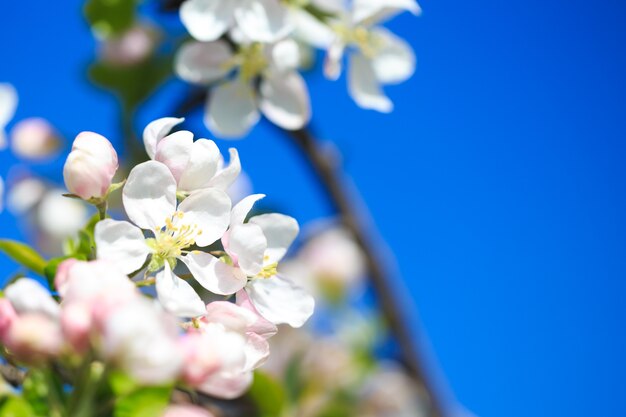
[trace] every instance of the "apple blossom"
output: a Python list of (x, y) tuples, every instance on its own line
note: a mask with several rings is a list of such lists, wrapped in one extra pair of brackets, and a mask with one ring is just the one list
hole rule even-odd
[(100, 54), (103, 61), (116, 66), (130, 66), (142, 62), (151, 54), (155, 47), (158, 35), (155, 29), (148, 26), (140, 24), (132, 27), (118, 36), (114, 37), (108, 37), (104, 40), (100, 50)]
[(199, 41), (215, 41), (235, 25), (240, 30), (251, 40), (261, 42), (271, 42), (281, 39), (290, 32), (292, 28), (288, 16), (288, 10), (280, 0), (187, 0), (180, 6), (180, 18), (191, 35)]
[[(191, 246), (205, 247), (218, 240), (223, 234), (228, 226), (231, 203), (226, 193), (216, 188), (208, 188), (193, 192), (177, 206), (176, 199), (176, 180), (166, 165), (156, 161), (148, 161), (134, 167), (130, 173), (123, 190), (123, 202), (127, 215), (133, 223), (106, 219), (96, 224), (94, 233), (98, 259), (114, 263), (126, 274), (140, 269), (145, 263), (147, 256), (151, 255), (148, 273), (156, 272), (156, 288), (159, 299), (166, 309), (179, 316), (191, 317), (203, 314), (204, 304), (190, 285), (172, 271), (178, 259), (189, 266), (195, 279), (206, 288), (210, 290), (211, 268), (195, 267), (204, 264), (209, 254), (191, 250)], [(146, 239), (141, 229), (150, 231), (154, 237)]]
[(44, 286), (32, 278), (21, 278), (9, 285), (3, 290), (6, 297), (11, 303), (13, 307), (18, 314), (35, 313), (47, 316), (53, 319), (59, 318), (60, 309), (58, 304), (54, 301), (49, 292)]
[(43, 181), (35, 177), (26, 177), (15, 182), (8, 188), (6, 201), (7, 209), (16, 215), (23, 214), (29, 211), (39, 203), (43, 197), (46, 191), (46, 186)]
[(21, 360), (29, 362), (36, 362), (56, 356), (60, 353), (64, 343), (59, 324), (48, 316), (37, 313), (29, 313), (18, 316), (12, 324), (2, 339), (2, 342), (14, 356)]
[(229, 148), (230, 158), (229, 164), (225, 166), (223, 157), (213, 140), (203, 139), (193, 140), (193, 133), (186, 131), (180, 131), (170, 134), (171, 128), (185, 120), (168, 117), (155, 120), (145, 128), (143, 137), (146, 150), (151, 159), (161, 162), (167, 166), (176, 180), (178, 192), (188, 193), (197, 190), (214, 187), (226, 191), (237, 178), (241, 171), (241, 166), (237, 150), (233, 148)]
[(85, 204), (81, 201), (64, 197), (62, 189), (52, 189), (43, 195), (37, 208), (36, 215), (37, 224), (46, 235), (54, 239), (61, 240), (74, 235), (84, 226), (89, 217), (89, 213)]
[(70, 153), (67, 158), (63, 170), (63, 175), (67, 189), (72, 193), (79, 196), (85, 200), (103, 198), (107, 193), (112, 182), (113, 177), (118, 167), (117, 153), (111, 144), (105, 137), (93, 132), (82, 132), (75, 139)]
[(167, 407), (164, 414), (160, 417), (214, 417), (214, 415), (208, 411), (200, 407), (192, 405), (172, 405)]
[[(244, 136), (258, 121), (260, 117), (259, 111), (274, 123), (286, 129), (293, 130), (301, 128), (310, 120), (311, 114), (308, 92), (305, 81), (297, 71), (299, 61), (297, 44), (291, 39), (286, 39), (271, 45), (242, 41), (235, 54), (227, 43), (221, 40), (206, 42), (191, 41), (183, 45), (177, 53), (175, 64), (175, 70), (179, 77), (191, 83), (207, 85), (223, 79), (236, 70), (237, 76), (214, 87), (209, 97), (204, 122), (217, 135), (230, 138)], [(261, 77), (257, 92), (255, 86), (255, 79)]]
[(60, 148), (61, 142), (59, 134), (50, 123), (46, 119), (33, 117), (22, 120), (15, 125), (11, 132), (11, 148), (14, 153), (20, 157), (32, 159), (44, 158), (50, 156)]
[(18, 101), (17, 93), (15, 89), (11, 84), (5, 83), (0, 83), (0, 149), (4, 149), (7, 144), (5, 128), (14, 116)]
[(0, 340), (4, 338), (9, 329), (13, 323), (17, 318), (17, 313), (13, 307), (12, 303), (6, 298), (0, 298)]

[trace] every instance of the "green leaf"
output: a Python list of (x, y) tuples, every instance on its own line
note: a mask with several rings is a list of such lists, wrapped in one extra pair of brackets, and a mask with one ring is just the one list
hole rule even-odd
[(276, 380), (267, 374), (259, 371), (255, 371), (254, 380), (248, 395), (255, 403), (258, 409), (259, 417), (276, 417), (281, 415), (286, 402), (286, 392), (282, 385)]
[(33, 417), (34, 414), (32, 409), (28, 403), (24, 398), (15, 396), (9, 396), (0, 401), (0, 417)]
[(0, 251), (2, 251), (12, 259), (22, 265), (26, 267), (39, 275), (43, 275), (46, 261), (35, 249), (23, 243), (11, 240), (0, 240)]
[(106, 37), (118, 35), (131, 27), (135, 19), (136, 0), (89, 0), (85, 5), (84, 10), (85, 16), (95, 32), (102, 37)]
[(114, 411), (114, 417), (152, 417), (161, 415), (169, 402), (172, 390), (171, 386), (164, 387), (161, 386), (157, 387), (143, 387), (136, 390), (127, 395), (117, 398)]

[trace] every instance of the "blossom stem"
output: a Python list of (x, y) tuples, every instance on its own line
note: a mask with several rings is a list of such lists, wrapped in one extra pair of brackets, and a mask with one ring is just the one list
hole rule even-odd
[(95, 205), (97, 209), (99, 214), (100, 220), (102, 220), (106, 219), (107, 213), (107, 201), (105, 200)]

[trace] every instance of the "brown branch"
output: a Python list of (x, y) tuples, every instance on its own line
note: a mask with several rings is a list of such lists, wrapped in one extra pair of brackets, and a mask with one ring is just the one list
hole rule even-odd
[(309, 131), (303, 129), (295, 131), (282, 131), (294, 141), (304, 158), (316, 174), (345, 226), (353, 235), (355, 240), (365, 255), (370, 278), (376, 294), (387, 325), (391, 333), (400, 347), (402, 361), (413, 378), (423, 386), (427, 392), (431, 403), (433, 417), (441, 417), (446, 415), (444, 406), (435, 388), (429, 379), (419, 359), (417, 346), (414, 340), (415, 335), (408, 328), (400, 310), (398, 301), (399, 297), (393, 291), (390, 284), (391, 281), (377, 253), (371, 243), (360, 220), (357, 212), (350, 200), (348, 191), (333, 161), (319, 146), (315, 139)]

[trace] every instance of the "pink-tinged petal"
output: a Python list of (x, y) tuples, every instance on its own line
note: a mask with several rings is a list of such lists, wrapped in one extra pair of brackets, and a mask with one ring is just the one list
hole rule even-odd
[(314, 312), (315, 301), (311, 295), (285, 278), (278, 276), (274, 276), (268, 279), (254, 279), (247, 284), (246, 290), (252, 302), (259, 313), (266, 319), (276, 324), (286, 323), (293, 327), (301, 327)]
[(278, 330), (276, 325), (262, 317), (257, 311), (245, 290), (241, 290), (237, 292), (236, 299), (236, 304), (252, 312), (256, 315), (256, 321), (252, 325), (247, 327), (247, 332), (253, 333), (257, 334), (265, 339), (267, 339), (275, 335)]
[(192, 405), (171, 405), (166, 408), (165, 413), (160, 417), (214, 417), (214, 415), (208, 411), (200, 407)]
[(246, 135), (250, 130), (258, 121), (260, 117), (255, 98), (255, 94), (249, 84), (238, 80), (226, 82), (214, 88), (209, 96), (204, 121), (207, 127), (216, 135), (226, 138), (238, 138)]
[(174, 274), (171, 270), (169, 264), (165, 261), (164, 269), (156, 274), (156, 289), (159, 301), (168, 312), (180, 317), (195, 317), (203, 315), (205, 311), (205, 306), (201, 299), (191, 286), (184, 280)]
[(193, 138), (193, 133), (186, 131), (178, 131), (164, 138), (157, 144), (157, 148), (154, 160), (162, 163), (167, 166), (178, 183), (190, 160), (192, 154)]
[(165, 225), (166, 220), (176, 211), (176, 181), (167, 166), (157, 161), (148, 161), (134, 167), (129, 175), (123, 190), (123, 203), (126, 213), (131, 221), (142, 229), (158, 230)]
[(238, 2), (233, 0), (187, 0), (180, 6), (180, 17), (183, 24), (192, 36), (199, 41), (212, 41), (217, 39), (227, 31), (233, 20), (233, 14)]
[(247, 329), (255, 323), (257, 319), (256, 314), (249, 310), (227, 301), (216, 301), (209, 303), (206, 307), (206, 314), (202, 319), (209, 323), (218, 323), (225, 327), (228, 330), (243, 334), (247, 332)]
[(229, 224), (230, 218), (231, 202), (229, 197), (224, 191), (213, 188), (209, 188), (192, 192), (187, 198), (180, 203), (178, 210), (184, 214), (181, 219), (177, 220), (177, 224), (185, 224), (196, 228), (199, 234), (195, 237), (195, 242), (198, 246), (203, 247), (207, 246), (220, 239), (227, 229)]
[(49, 291), (34, 279), (28, 278), (21, 278), (4, 289), (4, 294), (11, 303), (16, 312), (21, 315), (28, 313), (33, 313), (42, 314), (54, 319), (58, 318), (60, 311), (59, 305), (54, 300), (51, 296)]
[(239, 29), (244, 33), (246, 37), (253, 41), (264, 42), (274, 42), (284, 37), (293, 29), (289, 17), (288, 9), (278, 0), (241, 0), (241, 6), (235, 10), (235, 17)]
[(226, 167), (219, 170), (215, 176), (209, 181), (209, 186), (214, 187), (221, 189), (225, 191), (233, 184), (238, 177), (241, 172), (241, 165), (238, 153), (235, 148), (230, 148), (229, 151), (230, 158), (229, 163)]
[(285, 73), (277, 72), (270, 73), (263, 77), (260, 86), (260, 96), (259, 107), (263, 114), (270, 120), (277, 125), (285, 129), (292, 130), (296, 130), (301, 128), (308, 123), (311, 117), (311, 112), (308, 92), (305, 81), (299, 73), (295, 71), (290, 71)]
[(353, 6), (352, 19), (353, 23), (362, 23), (370, 25), (384, 21), (404, 11), (407, 11), (415, 15), (421, 14), (421, 9), (415, 0), (354, 0)]
[(415, 71), (416, 59), (411, 46), (405, 41), (384, 28), (377, 28), (372, 31), (377, 38), (380, 45), (377, 49), (375, 55), (372, 59), (372, 66), (379, 82), (385, 84), (394, 84), (402, 82), (411, 77)]
[(106, 219), (97, 223), (94, 230), (94, 236), (98, 259), (112, 263), (122, 272), (129, 274), (141, 268), (150, 252), (149, 248), (146, 244), (143, 232), (137, 227), (126, 221), (118, 221), (110, 219)]
[(350, 57), (348, 80), (348, 89), (349, 93), (355, 102), (362, 108), (375, 110), (385, 113), (390, 113), (393, 109), (393, 104), (381, 89), (371, 62), (366, 58), (360, 54), (354, 53)]
[(6, 335), (10, 328), (17, 319), (18, 317), (17, 313), (13, 307), (12, 303), (6, 298), (0, 298), (0, 342), (4, 342)]
[(239, 224), (243, 224), (248, 214), (251, 210), (254, 204), (259, 200), (266, 196), (263, 194), (254, 194), (244, 198), (238, 203), (233, 207), (231, 214), (231, 219), (230, 223), (232, 227)]
[(223, 295), (234, 294), (245, 286), (247, 282), (247, 278), (241, 270), (225, 263), (211, 255), (203, 252), (193, 252), (180, 258), (185, 263), (196, 280), (205, 288), (213, 293)]
[(184, 118), (165, 117), (153, 121), (146, 126), (143, 132), (143, 140), (145, 149), (148, 155), (152, 159), (154, 159), (158, 142), (169, 134), (173, 127), (183, 122)]
[(263, 260), (265, 252), (267, 248), (267, 241), (261, 228), (257, 225), (248, 223), (235, 226), (230, 229), (228, 235), (228, 252), (243, 272), (250, 276), (254, 276), (261, 272), (263, 265)]
[(255, 333), (248, 333), (247, 338), (245, 351), (246, 355), (246, 363), (244, 367), (244, 371), (252, 371), (265, 363), (270, 353), (270, 346), (266, 339)]
[(264, 262), (267, 265), (281, 260), (286, 253), (289, 247), (296, 237), (299, 231), (299, 227), (297, 221), (292, 217), (276, 213), (264, 214), (252, 217), (249, 222), (260, 226), (267, 240), (267, 247)]
[(233, 57), (230, 47), (223, 41), (219, 40), (212, 42), (187, 42), (180, 48), (176, 56), (175, 63), (175, 71), (178, 76), (187, 82), (204, 85), (208, 84), (221, 79), (227, 75), (232, 68), (227, 62)]
[(213, 178), (218, 169), (219, 162), (221, 158), (220, 152), (217, 146), (212, 140), (204, 139), (199, 139), (193, 143), (190, 152), (190, 157), (178, 181), (178, 188), (182, 191), (192, 191), (210, 187)]
[(245, 373), (235, 374), (218, 373), (208, 378), (199, 388), (199, 390), (205, 393), (219, 398), (228, 399), (233, 399), (239, 397), (245, 393), (253, 382), (253, 375), (250, 371)]

